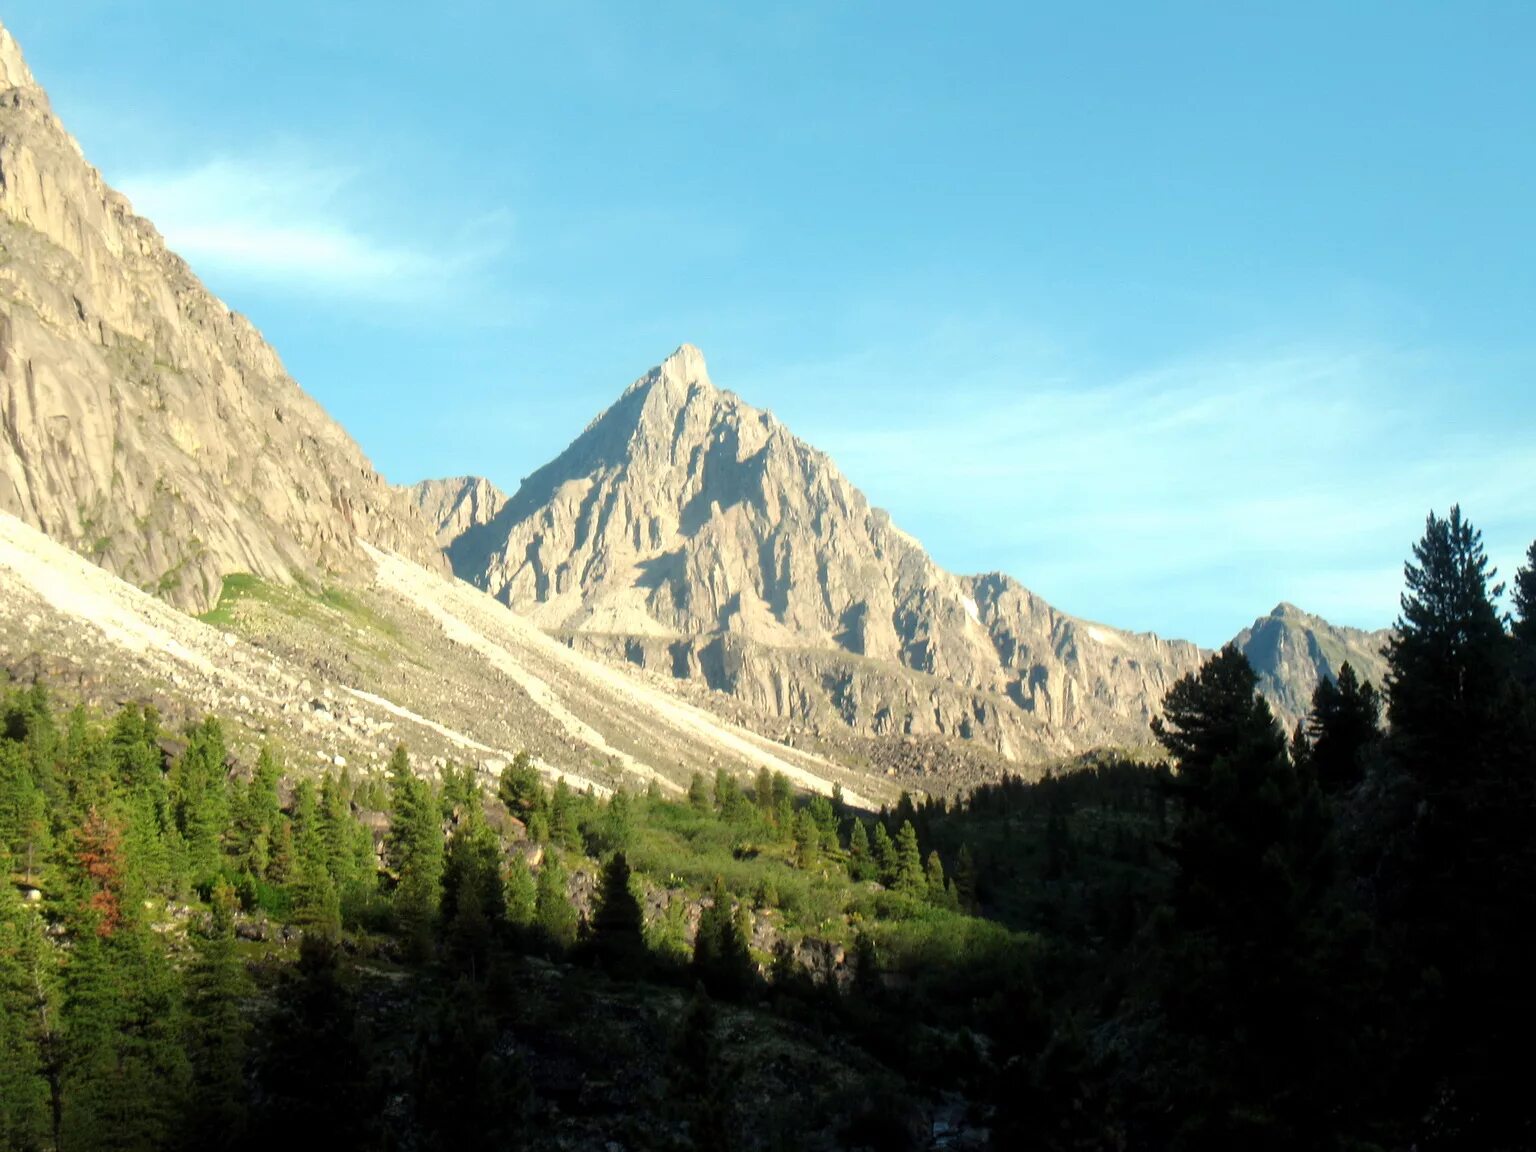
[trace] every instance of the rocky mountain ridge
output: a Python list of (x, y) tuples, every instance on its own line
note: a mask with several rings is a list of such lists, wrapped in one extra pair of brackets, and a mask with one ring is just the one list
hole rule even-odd
[[(869, 737), (941, 736), (977, 741), (1009, 760), (1075, 752), (1101, 744), (1141, 745), (1168, 688), (1204, 657), (1197, 645), (1093, 624), (1060, 612), (1007, 575), (958, 576), (945, 571), (841, 474), (829, 457), (794, 437), (776, 418), (712, 384), (700, 350), (687, 344), (631, 386), (564, 451), (508, 497), (480, 477), (418, 484), (412, 496), (437, 524), (455, 572), (576, 647), (710, 687), (766, 717), (825, 729), (838, 724)], [(1234, 639), (1254, 665), (1279, 720), (1290, 728), (1303, 714), (1320, 677), (1336, 675), (1345, 658), (1379, 683), (1383, 634), (1362, 633), (1282, 605)]]
[(1261, 687), (1277, 717), (1289, 732), (1307, 714), (1314, 691), (1322, 678), (1336, 679), (1344, 663), (1350, 662), (1358, 676), (1382, 688), (1387, 671), (1385, 649), (1391, 630), (1366, 631), (1334, 625), (1287, 602), (1239, 633), (1234, 641), (1258, 674)]
[(151, 225), (92, 168), (54, 114), (9, 31), (0, 26), (0, 510), (9, 511), (136, 585), (191, 611), (204, 611), (216, 603), (224, 574), (246, 571), (279, 581), (360, 570), (362, 539), (398, 551), (434, 567), (444, 566), (429, 528), (409, 500), (391, 488), (342, 429), (288, 376), (276, 354), (251, 324), (209, 293)]
[[(558, 457), (531, 475), (490, 520), (473, 524), (448, 543), (455, 572), (570, 643), (709, 684), (772, 715), (814, 722), (833, 716), (860, 734), (910, 736), (936, 734), (978, 739), (1010, 758), (1145, 741), (1147, 723), (1169, 685), (1200, 662), (1197, 646), (1080, 621), (1057, 611), (1006, 575), (963, 577), (946, 572), (846, 479), (827, 456), (796, 438), (779, 420), (712, 384), (700, 350), (686, 345), (633, 384)], [(443, 501), (441, 493), (417, 491), (428, 510)]]

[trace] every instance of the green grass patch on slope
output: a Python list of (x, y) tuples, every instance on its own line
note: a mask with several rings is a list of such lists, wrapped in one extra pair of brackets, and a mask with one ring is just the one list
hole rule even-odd
[(283, 616), (316, 624), (334, 632), (338, 617), (365, 633), (399, 639), (400, 631), (396, 624), (377, 612), (351, 591), (333, 586), (319, 585), (301, 576), (296, 576), (294, 585), (286, 586), (271, 582), (249, 573), (231, 573), (224, 577), (219, 600), (213, 609), (198, 617), (201, 621), (223, 629), (236, 629), (241, 606), (260, 606)]

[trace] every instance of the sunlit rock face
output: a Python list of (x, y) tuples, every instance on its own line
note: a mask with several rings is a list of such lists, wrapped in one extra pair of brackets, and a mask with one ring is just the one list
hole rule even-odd
[(828, 714), (867, 734), (947, 734), (982, 740), (1009, 757), (1147, 740), (1147, 724), (1172, 681), (1199, 663), (1197, 647), (1089, 624), (1061, 614), (1006, 576), (961, 577), (947, 572), (844, 477), (830, 458), (792, 435), (776, 418), (712, 383), (700, 350), (686, 344), (631, 386), (557, 458), (533, 474), (491, 518), (460, 512), (477, 483), (459, 479), (417, 494), (445, 530), (454, 570), (544, 626), (582, 645), (718, 688), (774, 715), (813, 720)]
[(279, 580), (349, 571), (363, 564), (359, 538), (441, 567), (432, 532), (407, 497), (388, 486), (348, 435), (293, 381), (253, 325), (212, 296), (125, 198), (107, 186), (51, 111), (9, 32), (0, 27), (0, 506), (132, 582), (194, 612), (215, 603), (224, 573), (244, 571)]

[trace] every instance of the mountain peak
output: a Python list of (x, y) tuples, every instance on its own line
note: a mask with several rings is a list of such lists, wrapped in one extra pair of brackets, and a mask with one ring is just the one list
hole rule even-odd
[(37, 85), (26, 63), (19, 45), (8, 29), (0, 23), (0, 90), (24, 89), (35, 89)]
[(648, 392), (658, 390), (678, 393), (685, 396), (696, 385), (706, 391), (715, 392), (702, 351), (692, 344), (683, 343), (656, 367), (634, 382), (627, 391), (626, 395), (644, 391)]

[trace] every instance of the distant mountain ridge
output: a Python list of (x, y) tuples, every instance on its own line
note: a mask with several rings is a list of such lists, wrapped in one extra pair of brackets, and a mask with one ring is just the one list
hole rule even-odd
[(367, 540), (438, 568), (444, 566), (429, 529), (410, 501), (391, 488), (342, 429), (296, 385), (254, 327), (208, 292), (152, 226), (103, 181), (56, 118), (9, 32), (0, 25), (0, 506), (139, 586), (195, 612), (216, 602), (225, 573), (246, 571), (277, 580), (355, 570), (362, 563), (358, 540)]

